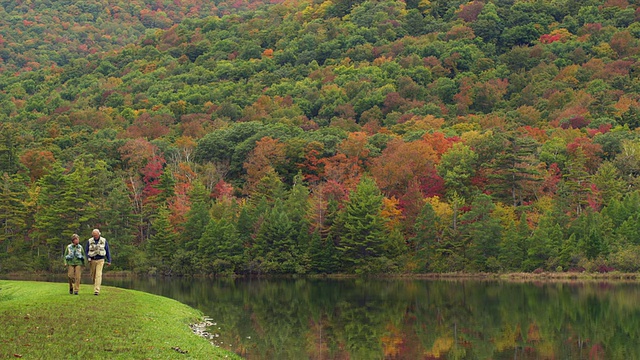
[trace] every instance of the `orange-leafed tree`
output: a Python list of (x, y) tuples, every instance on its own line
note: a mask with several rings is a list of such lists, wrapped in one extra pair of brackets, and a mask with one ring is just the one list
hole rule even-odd
[(170, 131), (169, 126), (173, 124), (174, 120), (173, 116), (166, 114), (151, 115), (148, 113), (144, 113), (135, 119), (132, 125), (128, 127), (124, 134), (125, 137), (133, 138), (142, 137), (150, 139), (155, 139), (167, 135)]
[(158, 152), (158, 148), (145, 139), (141, 138), (136, 138), (128, 141), (118, 149), (119, 152), (127, 167), (136, 170), (142, 168), (147, 162), (151, 158)]
[(353, 132), (337, 146), (338, 153), (331, 157), (321, 159), (318, 163), (322, 169), (321, 178), (326, 181), (334, 181), (344, 186), (348, 189), (354, 189), (359, 181), (361, 176), (370, 151), (367, 147), (368, 136), (363, 132)]
[(356, 161), (360, 164), (364, 163), (367, 159), (370, 152), (366, 145), (368, 140), (366, 133), (362, 132), (353, 132), (349, 133), (347, 139), (344, 139), (338, 146), (338, 151), (342, 153), (354, 161)]
[(391, 140), (380, 156), (373, 160), (370, 170), (372, 174), (382, 191), (391, 196), (401, 197), (407, 190), (411, 181), (415, 179), (422, 183), (432, 174), (438, 159), (437, 153), (427, 141), (421, 140), (406, 143), (403, 139), (397, 138)]
[(243, 166), (246, 172), (246, 181), (244, 189), (246, 194), (250, 194), (261, 179), (274, 170), (276, 166), (285, 160), (285, 145), (278, 140), (270, 137), (264, 137), (256, 142), (256, 146), (249, 154)]
[(323, 168), (322, 179), (326, 181), (332, 181), (336, 183), (341, 184), (348, 189), (354, 189), (357, 184), (358, 183), (363, 171), (356, 161), (347, 157), (345, 154), (339, 153), (331, 157), (321, 159), (320, 162)]
[(20, 157), (20, 161), (28, 170), (31, 181), (34, 182), (47, 173), (51, 166), (55, 161), (54, 155), (51, 151), (45, 150), (26, 150)]
[(211, 118), (211, 114), (186, 114), (181, 116), (179, 126), (180, 132), (181, 130), (183, 136), (189, 137), (193, 138), (198, 139), (202, 137), (213, 127), (213, 123), (210, 118)]
[(450, 147), (451, 149), (452, 145), (461, 140), (457, 137), (448, 137), (442, 132), (437, 131), (432, 133), (426, 133), (422, 139), (432, 147), (439, 159)]
[(382, 199), (383, 205), (382, 203), (381, 216), (386, 220), (385, 227), (390, 231), (397, 229), (403, 219), (402, 211), (399, 206), (399, 200), (393, 196), (389, 198), (385, 197)]
[(297, 164), (298, 168), (301, 170), (305, 181), (311, 184), (316, 184), (320, 181), (320, 177), (322, 172), (322, 165), (320, 159), (321, 154), (324, 149), (324, 145), (321, 142), (313, 141), (306, 144), (304, 151), (304, 159), (302, 163)]

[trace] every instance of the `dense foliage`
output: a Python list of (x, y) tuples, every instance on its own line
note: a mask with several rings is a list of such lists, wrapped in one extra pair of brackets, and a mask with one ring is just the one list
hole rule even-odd
[(640, 266), (640, 154), (639, 13), (625, 0), (589, 1), (340, 1), (282, 3), (185, 1), (62, 1), (0, 1), (0, 247), (0, 271), (52, 268), (73, 232), (88, 238), (92, 228), (99, 227), (111, 243), (117, 267), (176, 274), (205, 273), (278, 273), (608, 270), (637, 271)]

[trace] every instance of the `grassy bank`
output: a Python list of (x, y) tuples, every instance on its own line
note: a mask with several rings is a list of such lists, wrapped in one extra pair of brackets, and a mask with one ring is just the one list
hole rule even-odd
[(100, 296), (93, 296), (91, 285), (82, 285), (78, 296), (69, 295), (67, 284), (23, 281), (0, 281), (0, 323), (2, 327), (0, 334), (0, 358), (22, 357), (32, 359), (181, 359), (189, 358), (204, 359), (238, 359), (236, 355), (215, 347), (206, 340), (192, 333), (188, 325), (199, 320), (203, 316), (198, 311), (174, 300), (141, 292), (104, 286)]

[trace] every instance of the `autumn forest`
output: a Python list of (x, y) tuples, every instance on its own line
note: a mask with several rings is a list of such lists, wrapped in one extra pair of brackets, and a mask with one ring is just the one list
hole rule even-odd
[(0, 272), (58, 270), (64, 249), (75, 232), (85, 239), (98, 227), (109, 241), (116, 269), (164, 275), (220, 274), (433, 273), (448, 272), (637, 272), (640, 265), (640, 4), (621, 0), (492, 0), (488, 1), (396, 0), (171, 0), (0, 0)]

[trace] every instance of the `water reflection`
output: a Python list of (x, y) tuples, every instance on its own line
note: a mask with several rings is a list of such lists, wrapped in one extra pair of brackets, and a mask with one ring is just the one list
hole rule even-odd
[(640, 314), (637, 305), (640, 293), (639, 284), (557, 283), (519, 283), (460, 281), (380, 280), (349, 279), (343, 280), (289, 279), (229, 279), (219, 280), (150, 278), (146, 279), (106, 279), (105, 284), (140, 290), (173, 298), (197, 308), (217, 322), (210, 332), (219, 334), (219, 345), (251, 359), (634, 359), (640, 357)]

